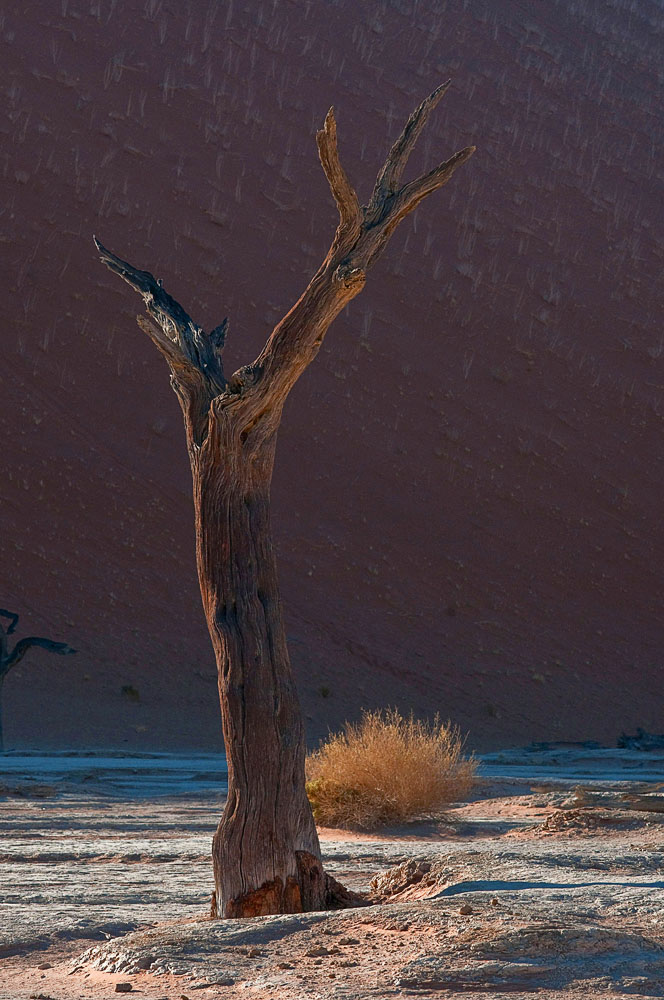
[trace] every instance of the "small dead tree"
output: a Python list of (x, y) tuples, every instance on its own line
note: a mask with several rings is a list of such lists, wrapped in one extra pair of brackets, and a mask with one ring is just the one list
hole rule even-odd
[(226, 320), (207, 334), (147, 271), (138, 270), (95, 241), (103, 263), (141, 294), (153, 322), (139, 316), (138, 323), (166, 359), (183, 413), (193, 480), (197, 566), (204, 609), (218, 666), (218, 682), (229, 775), (228, 800), (212, 844), (218, 913), (225, 918), (317, 910), (344, 903), (343, 891), (322, 869), (319, 842), (305, 790), (303, 725), (287, 650), (269, 521), (269, 497), (277, 434), (284, 404), (293, 384), (317, 354), (329, 326), (346, 304), (363, 289), (369, 268), (378, 260), (396, 226), (428, 195), (444, 185), (475, 150), (468, 146), (420, 178), (402, 184), (402, 175), (409, 156), (429, 116), (449, 86), (449, 82), (436, 89), (411, 116), (380, 170), (368, 205), (362, 206), (339, 160), (334, 112), (331, 108), (317, 137), (320, 159), (341, 217), (328, 255), (298, 301), (274, 329), (257, 359), (226, 378), (221, 356), (228, 325)]
[(20, 662), (30, 647), (39, 647), (60, 655), (76, 654), (76, 650), (66, 644), (40, 637), (28, 637), (18, 640), (10, 652), (8, 646), (7, 637), (15, 632), (19, 618), (18, 614), (0, 608), (0, 618), (7, 620), (11, 623), (5, 627), (0, 619), (0, 752), (4, 749), (2, 718), (2, 688), (6, 677), (10, 670)]

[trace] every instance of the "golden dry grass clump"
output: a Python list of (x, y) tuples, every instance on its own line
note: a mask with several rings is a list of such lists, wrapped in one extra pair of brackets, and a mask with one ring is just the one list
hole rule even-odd
[(307, 793), (318, 825), (367, 829), (438, 813), (446, 804), (466, 797), (474, 782), (476, 762), (462, 754), (463, 744), (458, 731), (436, 718), (433, 723), (404, 717), (395, 709), (365, 713), (358, 724), (346, 724), (343, 732), (334, 734), (315, 752), (307, 757)]

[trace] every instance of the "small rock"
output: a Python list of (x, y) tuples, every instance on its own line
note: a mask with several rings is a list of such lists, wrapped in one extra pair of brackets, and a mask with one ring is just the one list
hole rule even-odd
[(227, 977), (226, 977), (212, 981), (207, 981), (194, 984), (191, 984), (190, 989), (195, 990), (204, 989), (208, 989), (214, 986), (227, 986), (234, 985), (234, 979)]
[(370, 884), (372, 894), (382, 900), (400, 894), (411, 888), (427, 883), (431, 870), (431, 862), (424, 860), (410, 859), (373, 878)]
[(43, 970), (52, 968), (52, 967), (51, 963), (47, 962), (42, 962), (44, 963), (40, 963), (37, 967), (39, 970)]
[(326, 956), (330, 953), (327, 948), (323, 946), (319, 946), (310, 949), (304, 953), (306, 957), (319, 957)]
[(284, 961), (285, 962), (280, 962), (277, 964), (277, 968), (284, 969), (291, 969), (295, 967), (292, 963)]
[(458, 911), (460, 915), (468, 915), (473, 913), (473, 909), (470, 904), (466, 903), (461, 906)]
[(342, 937), (338, 940), (340, 945), (356, 945), (360, 944), (360, 940), (356, 938), (352, 937)]
[(494, 897), (490, 899), (490, 904), (493, 906), (498, 906), (499, 904), (499, 900), (495, 897)]
[(255, 958), (260, 956), (260, 950), (256, 947), (251, 947), (247, 950), (246, 954), (248, 958)]
[(120, 993), (127, 993), (132, 992), (133, 988), (131, 983), (127, 982), (121, 982), (115, 984), (115, 992)]

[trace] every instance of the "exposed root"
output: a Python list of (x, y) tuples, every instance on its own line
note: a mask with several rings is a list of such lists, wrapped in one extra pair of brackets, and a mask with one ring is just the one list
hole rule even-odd
[[(265, 883), (257, 889), (243, 896), (229, 901), (224, 908), (224, 918), (244, 918), (264, 915), (309, 912), (331, 909), (341, 909), (372, 904), (359, 894), (347, 889), (331, 876), (324, 871), (320, 860), (308, 852), (296, 852), (298, 877), (288, 877), (285, 884), (279, 877)], [(216, 897), (214, 892), (210, 916), (218, 916)]]
[(372, 901), (368, 899), (363, 895), (348, 889), (330, 875), (326, 873), (326, 909), (335, 910), (373, 905)]

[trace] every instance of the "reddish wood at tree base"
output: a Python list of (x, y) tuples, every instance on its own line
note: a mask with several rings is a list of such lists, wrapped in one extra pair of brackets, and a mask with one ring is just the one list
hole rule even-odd
[(141, 293), (154, 323), (139, 317), (139, 323), (165, 357), (184, 417), (193, 480), (198, 574), (205, 613), (217, 661), (219, 693), (229, 772), (228, 800), (212, 844), (217, 913), (228, 918), (318, 910), (360, 902), (323, 871), (317, 833), (305, 789), (303, 723), (287, 650), (270, 527), (270, 488), (278, 429), (285, 400), (296, 380), (316, 355), (331, 321), (364, 286), (367, 271), (378, 259), (396, 226), (426, 196), (443, 185), (475, 150), (469, 146), (421, 177), (401, 186), (401, 177), (409, 155), (430, 114), (450, 84), (436, 89), (412, 114), (379, 173), (369, 204), (363, 208), (339, 161), (334, 114), (331, 109), (317, 138), (320, 158), (340, 213), (340, 222), (327, 256), (297, 303), (277, 325), (257, 359), (225, 379), (221, 355), (227, 328), (226, 320), (209, 334), (197, 325), (149, 272), (138, 270), (96, 243), (104, 263)]

